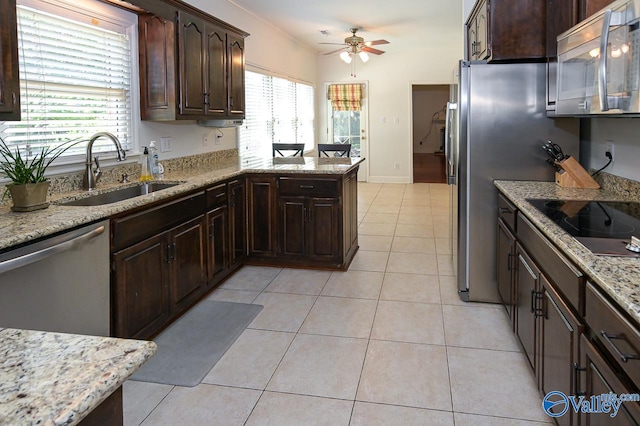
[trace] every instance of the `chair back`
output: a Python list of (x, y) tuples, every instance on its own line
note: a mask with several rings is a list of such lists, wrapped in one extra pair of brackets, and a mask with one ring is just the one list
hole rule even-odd
[(298, 156), (302, 157), (304, 150), (304, 143), (272, 143), (272, 156), (276, 158), (276, 152), (279, 156), (286, 157), (286, 155), (281, 151), (295, 151), (291, 156), (295, 157)]
[(318, 144), (318, 157), (322, 157), (323, 153), (326, 157), (329, 157), (329, 152), (336, 153), (338, 157), (350, 157), (351, 144)]

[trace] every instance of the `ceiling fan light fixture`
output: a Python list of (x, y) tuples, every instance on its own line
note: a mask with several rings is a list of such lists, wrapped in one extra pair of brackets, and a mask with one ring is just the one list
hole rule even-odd
[(349, 52), (345, 51), (339, 55), (340, 59), (344, 61), (345, 63), (349, 64), (352, 62), (352, 58)]
[(365, 63), (369, 60), (369, 56), (366, 52), (362, 51), (361, 50), (358, 54), (363, 63)]

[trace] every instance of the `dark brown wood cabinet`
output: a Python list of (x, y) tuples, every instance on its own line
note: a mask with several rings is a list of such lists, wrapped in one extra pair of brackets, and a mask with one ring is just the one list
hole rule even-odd
[(546, 58), (545, 41), (546, 6), (544, 2), (536, 0), (478, 0), (475, 5), (466, 23), (467, 43), (466, 60), (486, 60), (490, 62), (529, 61), (542, 61)]
[(277, 219), (276, 176), (251, 176), (247, 178), (248, 192), (248, 255), (251, 257), (274, 257), (278, 255), (277, 244)]
[[(579, 362), (579, 347), (580, 337), (584, 330), (584, 326), (545, 277), (543, 274), (541, 278), (542, 296), (541, 303), (542, 315), (539, 322), (538, 379), (540, 389), (543, 394), (553, 391), (559, 391), (567, 395), (577, 395), (580, 389), (576, 389), (578, 371), (576, 366)], [(577, 415), (570, 409), (566, 414), (556, 419), (558, 426), (577, 424)]]
[(204, 292), (206, 285), (206, 231), (206, 223), (202, 215), (185, 224), (168, 231), (167, 236), (169, 251), (169, 264), (170, 278), (169, 282), (170, 296), (170, 309), (172, 314), (179, 313), (187, 309)]
[(206, 190), (207, 201), (207, 217), (206, 215), (208, 243), (207, 278), (208, 286), (213, 286), (219, 282), (228, 274), (230, 267), (230, 252), (231, 236), (229, 230), (229, 197), (228, 184), (224, 182)]
[(170, 316), (169, 299), (169, 276), (168, 263), (169, 255), (164, 235), (158, 235), (135, 244), (113, 254), (113, 284), (112, 289), (113, 302), (113, 321), (112, 334), (117, 337), (130, 338), (146, 338), (152, 335), (167, 322)]
[(497, 249), (497, 274), (498, 292), (501, 298), (503, 304), (512, 322), (512, 328), (515, 323), (514, 314), (515, 312), (513, 287), (514, 289), (515, 251), (515, 237), (502, 220), (498, 220), (498, 226)]
[(358, 216), (353, 212), (357, 212), (358, 202), (357, 190), (358, 188), (357, 173), (353, 173), (344, 177), (343, 201), (342, 218), (344, 237), (344, 246), (343, 251), (345, 258), (350, 258), (354, 255), (358, 248)]
[(538, 325), (536, 320), (539, 315), (540, 273), (541, 272), (520, 244), (516, 244), (516, 307), (516, 325), (515, 330), (523, 348), (528, 361), (533, 371), (537, 372), (538, 368), (536, 355), (538, 342), (537, 333)]
[[(163, 16), (157, 16), (153, 13), (139, 15), (139, 40), (141, 103), (141, 119), (146, 120), (201, 120), (221, 118), (243, 119), (245, 114), (244, 99), (244, 39), (248, 34), (216, 20), (208, 19), (198, 11), (175, 8), (175, 22)], [(163, 11), (165, 16), (166, 4)]]
[(18, 66), (17, 18), (16, 17), (16, 0), (0, 0), (0, 31), (0, 121), (19, 121), (21, 116), (20, 97), (20, 90)]
[(314, 198), (286, 196), (280, 198), (280, 254), (292, 258), (297, 258), (320, 262), (326, 261), (334, 262), (341, 257), (341, 251), (339, 233), (339, 201), (335, 198)]
[(244, 178), (229, 182), (229, 219), (230, 223), (229, 228), (230, 235), (229, 254), (229, 265), (232, 270), (239, 267), (247, 256), (247, 198), (246, 183)]

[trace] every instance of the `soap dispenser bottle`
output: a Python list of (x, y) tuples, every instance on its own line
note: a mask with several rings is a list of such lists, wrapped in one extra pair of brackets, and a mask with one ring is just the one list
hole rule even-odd
[(154, 180), (159, 179), (161, 175), (158, 150), (155, 145), (155, 141), (150, 141), (149, 148), (148, 147), (149, 156), (150, 172)]
[(153, 180), (150, 170), (150, 160), (148, 148), (144, 146), (141, 168), (140, 181), (144, 182), (148, 182)]

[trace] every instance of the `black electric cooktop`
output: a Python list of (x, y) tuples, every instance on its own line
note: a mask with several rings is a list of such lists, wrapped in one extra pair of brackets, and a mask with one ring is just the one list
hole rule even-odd
[(527, 199), (530, 203), (563, 229), (582, 243), (595, 254), (621, 256), (638, 256), (638, 254), (624, 248), (629, 242), (632, 236), (640, 237), (640, 203), (634, 202), (590, 201), (583, 201), (573, 200), (569, 201), (541, 199)]

